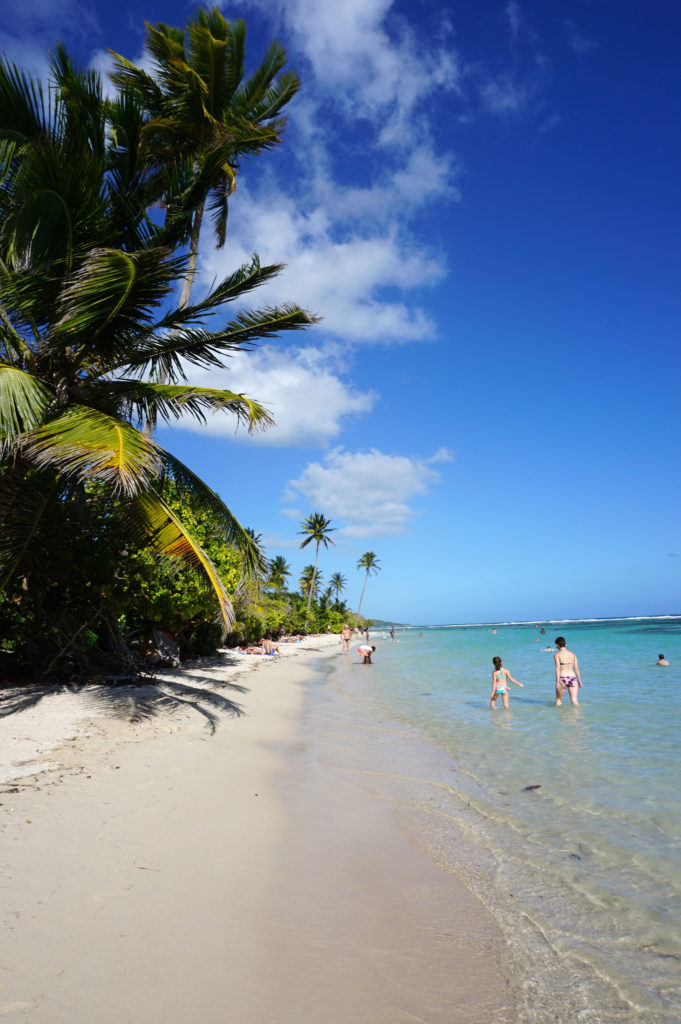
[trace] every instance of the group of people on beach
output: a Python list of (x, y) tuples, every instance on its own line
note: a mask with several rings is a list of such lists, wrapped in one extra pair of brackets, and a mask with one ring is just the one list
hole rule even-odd
[[(579, 706), (578, 691), (582, 686), (581, 677), (576, 654), (568, 649), (564, 637), (560, 636), (555, 639), (556, 651), (554, 655), (556, 687), (556, 706), (561, 706), (564, 695), (567, 691), (573, 706)], [(499, 696), (505, 709), (509, 709), (509, 681), (523, 688), (523, 684), (512, 677), (509, 671), (502, 666), (502, 661), (499, 656), (492, 659), (494, 667), (492, 674), (492, 690), (490, 702), (490, 707), (494, 707)]]

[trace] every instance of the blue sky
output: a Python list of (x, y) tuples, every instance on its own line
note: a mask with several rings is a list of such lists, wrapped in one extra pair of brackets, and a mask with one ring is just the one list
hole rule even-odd
[[(254, 439), (236, 433), (229, 419), (160, 431), (158, 439), (199, 472), (244, 523), (263, 535), (269, 555), (283, 554), (297, 575), (311, 556), (298, 548), (301, 519), (321, 511), (337, 526), (336, 545), (319, 556), (322, 574), (340, 571), (349, 579), (345, 598), (356, 608), (362, 580), (355, 563), (364, 550), (376, 551), (383, 569), (368, 585), (363, 611), (377, 617), (413, 622), (460, 622), (681, 613), (679, 511), (680, 142), (679, 10), (665, 3), (552, 2), (392, 3), (388, 0), (288, 0), (286, 4), (249, 0), (222, 10), (248, 22), (248, 54), (253, 65), (273, 37), (283, 42), (302, 81), (281, 148), (241, 168), (224, 250), (217, 251), (207, 229), (202, 237), (197, 292), (257, 250), (265, 262), (286, 262), (287, 271), (250, 304), (293, 300), (325, 318), (319, 326), (236, 357), (211, 383), (248, 393), (273, 410), (278, 426)], [(141, 62), (145, 19), (183, 25), (194, 6), (171, 0), (112, 5), (78, 0), (29, 0), (0, 16), (0, 45), (17, 63), (43, 74), (47, 50), (60, 38), (81, 62), (107, 70), (107, 47)]]

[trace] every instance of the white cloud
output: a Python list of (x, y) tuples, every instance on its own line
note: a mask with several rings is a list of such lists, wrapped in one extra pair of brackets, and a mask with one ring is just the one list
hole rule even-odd
[[(360, 391), (341, 377), (336, 368), (336, 356), (333, 352), (307, 348), (281, 350), (271, 344), (265, 348), (250, 352), (236, 352), (225, 369), (199, 371), (194, 366), (187, 369), (188, 378), (196, 385), (227, 389), (254, 399), (269, 410), (274, 417), (276, 425), (265, 431), (248, 435), (241, 429), (236, 437), (255, 443), (278, 446), (324, 446), (337, 438), (347, 417), (368, 414), (377, 399), (376, 393)], [(188, 417), (181, 419), (181, 427), (195, 432), (233, 438), (235, 434), (235, 419), (228, 414), (216, 413), (204, 425)]]
[[(392, 15), (393, 0), (349, 0), (341, 5), (324, 0), (291, 0), (279, 10), (287, 35), (294, 37), (296, 48), (304, 53), (313, 70), (318, 88), (326, 91), (354, 117), (366, 118), (381, 124), (379, 138), (382, 144), (404, 145), (406, 132), (410, 138), (420, 129), (411, 118), (413, 108), (435, 91), (455, 91), (459, 88), (460, 70), (452, 45), (436, 48), (431, 37), (426, 47), (423, 39), (408, 30), (404, 21)], [(272, 13), (272, 0), (251, 0), (253, 5)]]
[[(433, 254), (399, 240), (395, 228), (366, 235), (360, 231), (342, 239), (330, 219), (328, 206), (320, 205), (304, 208), (292, 199), (268, 188), (268, 202), (260, 202), (244, 189), (238, 195), (238, 212), (232, 220), (232, 233), (224, 250), (216, 250), (207, 230), (201, 253), (199, 278), (205, 285), (223, 277), (242, 261), (247, 261), (249, 249), (257, 251), (263, 264), (286, 260), (286, 272), (260, 290), (255, 301), (258, 305), (293, 301), (323, 318), (323, 333), (348, 342), (369, 342), (387, 344), (433, 338), (436, 326), (422, 308), (411, 306), (394, 293), (434, 284), (443, 277), (444, 263)], [(389, 298), (385, 289), (393, 290)]]
[(417, 511), (411, 504), (411, 500), (418, 495), (423, 495), (440, 480), (440, 474), (430, 466), (435, 461), (444, 461), (444, 449), (427, 459), (385, 454), (375, 449), (365, 452), (351, 453), (339, 447), (327, 454), (323, 462), (311, 462), (296, 480), (290, 481), (283, 500), (295, 500), (296, 495), (304, 495), (309, 506), (320, 509), (333, 521), (343, 522), (338, 536), (362, 538), (404, 534)]

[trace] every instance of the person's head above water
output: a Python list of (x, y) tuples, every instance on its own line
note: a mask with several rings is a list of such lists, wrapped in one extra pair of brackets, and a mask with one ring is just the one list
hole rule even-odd
[(492, 658), (494, 666), (497, 671), (501, 669), (502, 665), (502, 659), (497, 656)]
[(562, 648), (566, 647), (566, 639), (561, 636), (555, 638), (555, 643), (557, 647)]

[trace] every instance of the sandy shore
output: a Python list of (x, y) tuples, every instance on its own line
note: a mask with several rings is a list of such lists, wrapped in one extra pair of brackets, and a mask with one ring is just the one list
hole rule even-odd
[(156, 686), (46, 696), (32, 706), (0, 719), (5, 781), (0, 787), (0, 820), (3, 832), (2, 902), (5, 937), (0, 965), (0, 1017), (49, 1024), (162, 1022), (166, 1024), (408, 1024), (499, 1024), (513, 1021), (511, 992), (503, 976), (503, 942), (490, 917), (456, 880), (436, 866), (397, 828), (395, 809), (348, 774), (325, 763), (314, 749), (315, 694), (323, 692), (324, 671), (340, 660), (337, 638), (312, 639), (283, 649), (282, 659), (226, 655), (164, 674)]

